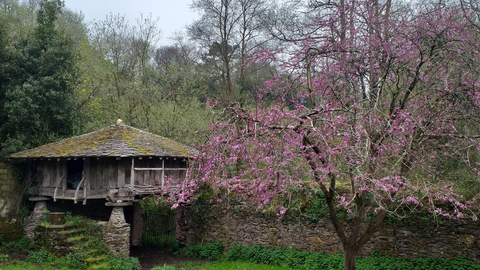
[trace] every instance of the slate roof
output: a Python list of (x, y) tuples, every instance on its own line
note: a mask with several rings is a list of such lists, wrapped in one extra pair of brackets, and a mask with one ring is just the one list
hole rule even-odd
[(164, 137), (160, 136), (123, 124), (113, 125), (82, 135), (59, 141), (9, 155), (12, 158), (51, 158), (74, 157), (124, 157), (147, 156), (176, 157), (191, 157), (199, 152), (191, 147), (179, 143)]

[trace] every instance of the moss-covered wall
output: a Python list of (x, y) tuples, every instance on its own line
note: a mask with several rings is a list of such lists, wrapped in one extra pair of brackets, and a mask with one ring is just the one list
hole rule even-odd
[[(238, 211), (240, 205), (227, 207), (216, 205), (210, 205), (207, 211), (200, 211), (194, 207), (188, 207), (182, 208), (177, 217), (177, 241), (190, 245), (200, 243), (220, 241), (228, 248), (234, 243), (241, 243), (245, 245), (261, 244), (265, 247), (276, 247), (281, 246), (294, 247), (307, 251), (322, 251), (329, 254), (342, 253), (342, 247), (330, 219), (322, 218), (313, 223), (279, 221), (276, 217), (268, 219), (263, 215), (253, 210), (244, 210)], [(362, 249), (360, 255), (365, 256), (369, 255), (374, 251), (385, 253), (395, 256), (411, 258), (434, 256), (452, 259), (461, 256), (480, 264), (480, 224), (471, 220), (454, 220), (442, 219), (435, 221), (426, 216), (423, 218), (415, 217), (400, 223), (384, 223)]]
[(23, 233), (19, 220), (19, 214), (22, 202), (23, 190), (20, 184), (14, 175), (11, 165), (4, 163), (0, 163), (0, 233), (3, 237), (4, 240), (13, 240)]

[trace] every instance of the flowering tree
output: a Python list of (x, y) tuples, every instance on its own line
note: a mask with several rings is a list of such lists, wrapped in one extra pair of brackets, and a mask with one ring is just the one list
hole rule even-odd
[[(456, 7), (442, 5), (392, 6), (391, 1), (357, 0), (326, 3), (306, 28), (312, 29), (309, 36), (295, 40), (282, 51), (259, 53), (257, 61), (275, 61), (288, 75), (280, 75), (265, 85), (257, 107), (246, 109), (236, 105), (223, 109), (207, 133), (208, 139), (202, 146), (189, 182), (184, 184), (176, 198), (177, 203), (188, 203), (201, 187), (207, 186), (221, 194), (234, 194), (261, 208), (271, 203), (272, 199), (287, 195), (297, 190), (319, 189), (323, 192), (329, 215), (344, 249), (345, 269), (355, 269), (357, 253), (383, 221), (386, 215), (400, 209), (425, 208), (433, 214), (453, 218), (469, 217), (477, 220), (478, 198), (464, 199), (456, 193), (451, 183), (439, 177), (437, 165), (445, 158), (461, 159), (474, 169), (478, 164), (471, 159), (473, 153), (479, 150), (478, 124), (470, 122), (479, 120), (480, 92), (479, 71), (473, 63), (479, 61), (478, 40), (468, 18), (469, 14)], [(345, 226), (337, 215), (339, 209), (346, 209), (352, 220)], [(283, 215), (286, 210), (283, 206), (278, 212)]]

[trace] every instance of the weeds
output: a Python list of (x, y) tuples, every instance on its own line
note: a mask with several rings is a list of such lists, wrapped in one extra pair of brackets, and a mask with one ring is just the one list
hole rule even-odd
[(36, 263), (40, 263), (40, 264), (53, 262), (55, 259), (55, 258), (54, 254), (48, 251), (42, 247), (39, 251), (30, 251), (28, 256), (26, 260), (28, 262)]
[(29, 251), (32, 247), (32, 244), (29, 238), (25, 236), (23, 236), (23, 237), (17, 240), (13, 241), (7, 243), (0, 239), (0, 248), (12, 251), (21, 252), (25, 252)]

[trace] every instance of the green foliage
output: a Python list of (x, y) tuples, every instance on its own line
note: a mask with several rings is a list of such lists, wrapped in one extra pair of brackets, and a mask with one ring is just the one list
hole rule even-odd
[[(37, 270), (39, 269), (39, 265), (35, 263), (33, 263), (22, 261), (14, 260), (16, 261), (12, 261), (4, 263), (0, 263), (1, 269), (4, 270)], [(50, 265), (45, 264), (41, 266), (41, 270), (71, 270), (71, 269), (63, 267), (54, 266), (50, 266)]]
[(8, 250), (20, 252), (25, 252), (29, 251), (32, 247), (32, 244), (29, 238), (25, 236), (24, 236), (20, 238), (20, 239), (6, 243), (4, 241), (3, 244), (1, 239), (0, 242), (0, 247)]
[(211, 260), (218, 260), (223, 253), (223, 251), (224, 247), (222, 243), (217, 241), (215, 241), (212, 243), (200, 244), (188, 247), (186, 247), (183, 251), (185, 256), (198, 259)]
[[(266, 249), (259, 244), (245, 247), (240, 244), (234, 244), (231, 248), (228, 254), (228, 260), (233, 261), (250, 261), (258, 264), (262, 264), (286, 266), (295, 269), (304, 269), (308, 270), (325, 269), (336, 269), (340, 270), (344, 269), (344, 259), (343, 254), (326, 255), (322, 253), (301, 251), (295, 248), (289, 248), (283, 247)], [(455, 260), (449, 260), (436, 257), (429, 257), (425, 259), (418, 258), (410, 261), (403, 258), (398, 258), (387, 255), (377, 253), (369, 257), (363, 258), (357, 257), (357, 269), (362, 270), (378, 269), (379, 270), (399, 270), (404, 269), (419, 270), (442, 269), (440, 270), (455, 269), (463, 270), (472, 269), (480, 269), (480, 265), (476, 265), (472, 262), (467, 260), (463, 257), (460, 257)]]
[(75, 253), (70, 253), (66, 255), (66, 266), (73, 269), (86, 269), (88, 265), (87, 264), (84, 260), (83, 262), (83, 257)]
[[(260, 264), (256, 264), (251, 262), (239, 261), (232, 262), (224, 261), (213, 261), (205, 262), (193, 261), (195, 262), (190, 262), (179, 264), (187, 270), (229, 270), (249, 269), (250, 270), (289, 270), (294, 269), (284, 266), (270, 265)], [(182, 269), (184, 268), (176, 268), (178, 269)]]
[(30, 251), (28, 256), (26, 260), (27, 262), (38, 263), (47, 263), (52, 262), (56, 259), (55, 258), (54, 254), (48, 251), (42, 247), (39, 251)]
[(167, 215), (172, 215), (176, 213), (176, 209), (171, 209), (173, 205), (166, 203), (162, 202), (161, 198), (154, 197), (143, 200), (140, 203), (142, 207), (145, 212), (155, 213)]
[(57, 29), (56, 22), (62, 6), (62, 1), (52, 1), (42, 0), (37, 15), (37, 25), (32, 33), (30, 33), (10, 46), (12, 49), (5, 65), (9, 67), (9, 72), (5, 79), (6, 83), (2, 87), (0, 98), (3, 108), (0, 117), (3, 124), (0, 128), (0, 156), (4, 157), (13, 152), (22, 150), (73, 135), (75, 131), (76, 121), (76, 102), (73, 95), (73, 90), (77, 84), (76, 77), (77, 71), (75, 54), (72, 40), (63, 32)]
[(9, 258), (8, 254), (1, 254), (0, 252), (0, 262), (4, 262), (8, 261), (8, 256)]
[(151, 269), (152, 270), (186, 270), (183, 268), (176, 268), (175, 266), (171, 266), (164, 264), (164, 266), (156, 266)]
[(111, 269), (120, 270), (138, 270), (142, 268), (138, 259), (134, 257), (123, 258), (119, 257), (112, 257), (109, 261), (109, 262)]
[[(440, 163), (440, 167), (443, 172), (440, 177), (450, 180), (455, 183), (456, 191), (465, 196), (466, 199), (470, 199), (480, 194), (480, 178), (478, 174), (470, 168), (466, 162), (462, 160), (457, 160), (449, 158)], [(477, 150), (472, 150), (469, 159), (471, 163), (475, 163), (480, 161), (480, 154)]]

